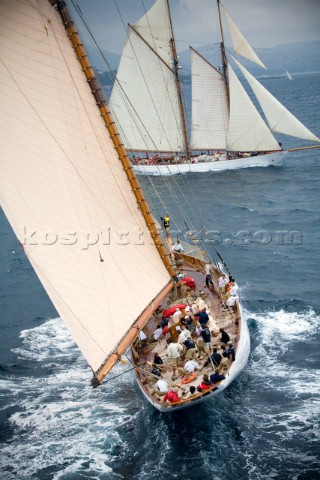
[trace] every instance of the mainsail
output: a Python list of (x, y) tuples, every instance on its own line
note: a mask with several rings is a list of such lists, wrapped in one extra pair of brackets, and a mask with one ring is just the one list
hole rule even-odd
[(226, 149), (226, 143), (228, 123), (228, 109), (225, 84), (222, 74), (215, 69), (211, 64), (194, 49), (190, 46), (191, 62), (192, 94), (192, 114), (191, 137), (191, 146), (192, 150)]
[(109, 106), (120, 128), (126, 148), (130, 150), (153, 151), (186, 151), (186, 143), (183, 132), (184, 130), (179, 97), (176, 80), (175, 66), (172, 50), (172, 37), (170, 17), (167, 0), (157, 0), (151, 9), (133, 26), (129, 25), (127, 39), (110, 99)]
[(1, 153), (0, 199), (2, 207), (40, 280), (94, 372), (100, 367), (127, 333), (136, 320), (149, 307), (151, 312), (155, 307), (151, 303), (163, 290), (170, 287), (170, 277), (148, 232), (145, 222), (129, 184), (83, 72), (66, 34), (58, 13), (47, 0), (2, 0), (0, 4), (0, 66), (1, 74), (0, 103), (2, 111), (0, 123)]

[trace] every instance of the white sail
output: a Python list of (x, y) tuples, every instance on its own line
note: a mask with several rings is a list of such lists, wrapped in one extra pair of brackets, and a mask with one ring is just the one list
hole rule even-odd
[(226, 142), (228, 123), (228, 110), (226, 94), (226, 88), (223, 76), (207, 61), (193, 49), (190, 49), (191, 59), (192, 93), (192, 114), (191, 137), (191, 149), (197, 150), (226, 149)]
[(147, 233), (144, 221), (93, 97), (58, 14), (48, 1), (28, 0), (2, 0), (0, 4), (0, 104), (1, 108), (0, 131), (0, 193), (1, 205), (39, 278), (94, 372), (114, 348), (140, 314), (169, 281), (169, 275)]
[(111, 95), (109, 106), (116, 120), (123, 137), (126, 148), (133, 150), (174, 151), (185, 151), (185, 144), (175, 76), (172, 63), (170, 19), (166, 0), (158, 0), (154, 5), (133, 27), (129, 27), (128, 36), (119, 67), (116, 80)]
[(286, 70), (285, 72), (287, 77), (288, 77), (289, 80), (292, 80), (293, 79), (290, 73)]
[(223, 6), (224, 13), (226, 17), (231, 35), (234, 51), (235, 53), (244, 57), (248, 59), (265, 69), (266, 67), (258, 56), (254, 51), (250, 45), (231, 18), (225, 8)]
[(230, 97), (230, 111), (229, 130), (227, 140), (228, 151), (258, 151), (279, 150), (279, 144), (266, 125), (234, 72), (230, 64), (228, 66), (229, 75)]
[(239, 68), (250, 85), (265, 115), (271, 130), (307, 140), (320, 142), (320, 140), (308, 129), (292, 114), (257, 80), (235, 59), (233, 58)]

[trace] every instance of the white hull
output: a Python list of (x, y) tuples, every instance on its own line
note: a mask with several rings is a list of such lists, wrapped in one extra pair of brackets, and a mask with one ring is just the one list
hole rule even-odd
[(239, 158), (230, 160), (208, 161), (204, 161), (196, 163), (186, 163), (166, 165), (133, 165), (134, 173), (142, 175), (172, 175), (182, 173), (187, 173), (191, 172), (196, 173), (200, 173), (214, 171), (220, 171), (237, 169), (255, 167), (266, 167), (272, 165), (283, 165), (283, 159), (288, 152), (286, 151), (282, 151), (269, 154), (254, 156), (255, 157)]
[(211, 399), (224, 391), (242, 371), (247, 363), (250, 351), (250, 337), (247, 323), (243, 315), (241, 306), (239, 303), (240, 313), (240, 326), (241, 324), (240, 336), (236, 352), (236, 359), (233, 363), (228, 372), (225, 379), (219, 384), (218, 388), (203, 396), (193, 401), (194, 402), (180, 405), (173, 405), (169, 408), (163, 406), (158, 403), (153, 401), (146, 393), (139, 382), (137, 382), (143, 394), (150, 403), (159, 411), (165, 413), (171, 413), (180, 410), (196, 406), (200, 403)]

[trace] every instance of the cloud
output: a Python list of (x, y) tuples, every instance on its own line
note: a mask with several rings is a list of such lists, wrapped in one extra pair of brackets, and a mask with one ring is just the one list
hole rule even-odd
[[(320, 0), (240, 0), (224, 0), (223, 5), (227, 10), (244, 35), (254, 47), (272, 47), (279, 44), (315, 40), (320, 40), (319, 20), (320, 16)], [(77, 0), (79, 5), (92, 29), (93, 33), (102, 49), (118, 53), (121, 53), (126, 37), (126, 26), (128, 22), (135, 23), (153, 4), (154, 0), (93, 0), (89, 2), (85, 0)], [(197, 46), (219, 41), (219, 26), (215, 0), (174, 0), (170, 2), (178, 50), (183, 50), (190, 44)], [(230, 38), (226, 36), (226, 44)]]

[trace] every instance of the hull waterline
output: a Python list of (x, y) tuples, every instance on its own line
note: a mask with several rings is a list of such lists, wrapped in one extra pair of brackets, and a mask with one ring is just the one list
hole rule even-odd
[(231, 160), (206, 161), (195, 163), (187, 163), (159, 165), (133, 165), (134, 172), (139, 175), (172, 175), (184, 173), (201, 173), (215, 171), (221, 171), (257, 167), (267, 167), (272, 165), (276, 166), (283, 165), (283, 158), (287, 155), (288, 151), (282, 151), (277, 153), (244, 158), (239, 158)]

